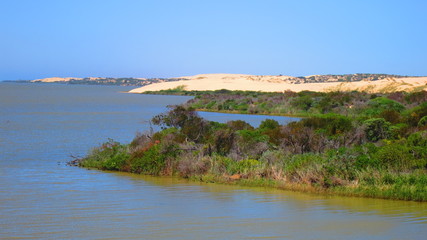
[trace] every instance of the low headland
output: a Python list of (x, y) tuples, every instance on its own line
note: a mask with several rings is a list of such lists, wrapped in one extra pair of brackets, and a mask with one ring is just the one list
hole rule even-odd
[[(154, 94), (169, 94), (196, 96), (183, 105), (170, 107), (170, 111), (153, 117), (152, 123), (161, 127), (161, 131), (138, 134), (130, 144), (122, 144), (111, 140), (92, 150), (86, 157), (72, 162), (82, 167), (164, 176), (177, 176), (197, 181), (271, 187), (290, 190), (340, 195), (416, 201), (427, 201), (427, 92), (422, 90), (411, 92), (370, 93), (357, 91), (334, 91), (324, 92), (302, 91), (267, 92), (219, 90), (215, 91), (187, 91), (182, 87), (147, 93)], [(202, 110), (259, 114), (303, 116), (301, 120), (282, 126), (276, 121), (267, 118), (256, 128), (241, 120), (222, 123), (208, 121), (198, 116), (196, 110)]]

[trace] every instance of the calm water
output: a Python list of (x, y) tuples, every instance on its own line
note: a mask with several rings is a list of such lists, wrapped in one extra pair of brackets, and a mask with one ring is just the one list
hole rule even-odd
[[(39, 85), (0, 83), (0, 239), (221, 239), (252, 239), (265, 238), (288, 239), (427, 239), (427, 203), (422, 203), (353, 198), (329, 197), (265, 189), (194, 183), (174, 178), (160, 178), (118, 173), (110, 173), (65, 166), (64, 162), (70, 160), (70, 154), (82, 156), (93, 147), (109, 138), (128, 143), (137, 131), (145, 131), (148, 127), (147, 121), (154, 115), (164, 111), (166, 105), (187, 101), (187, 97), (137, 95), (118, 93), (130, 88), (93, 86)], [(264, 117), (202, 113), (201, 115), (212, 120), (225, 121), (242, 117), (256, 126)], [(284, 124), (285, 118), (278, 118)]]

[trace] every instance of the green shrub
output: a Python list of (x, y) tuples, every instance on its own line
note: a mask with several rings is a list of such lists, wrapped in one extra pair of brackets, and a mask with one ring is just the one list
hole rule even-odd
[(379, 117), (383, 118), (387, 121), (391, 123), (396, 124), (402, 121), (402, 117), (398, 111), (394, 110), (386, 109), (380, 113)]
[(246, 159), (238, 162), (237, 161), (236, 168), (236, 172), (242, 174), (246, 174), (250, 172), (252, 172), (257, 168), (261, 166), (260, 162), (256, 160), (252, 159)]
[(237, 133), (235, 142), (236, 146), (239, 150), (242, 158), (251, 158), (258, 159), (262, 153), (268, 149), (268, 145), (269, 137), (265, 135), (259, 130), (242, 130), (235, 132)]
[(234, 120), (232, 121), (228, 121), (227, 124), (233, 131), (244, 130), (253, 130), (254, 128), (248, 123), (242, 120)]
[[(417, 106), (406, 112), (406, 120), (409, 125), (414, 126), (418, 126), (418, 125), (423, 117), (427, 116), (427, 102), (425, 102)], [(424, 121), (420, 123), (423, 124)]]
[(209, 102), (206, 106), (207, 109), (212, 109), (213, 107), (216, 103), (216, 101), (213, 101)]
[(305, 154), (300, 154), (294, 155), (289, 159), (285, 160), (284, 165), (284, 170), (285, 172), (290, 174), (294, 173), (298, 170), (306, 169), (311, 165), (317, 163), (324, 163), (324, 158), (317, 154), (307, 153), (303, 153)]
[(395, 139), (397, 140), (405, 137), (407, 134), (409, 127), (410, 126), (405, 123), (401, 123), (394, 125), (390, 126), (389, 131), (389, 136), (391, 139)]
[(364, 121), (365, 128), (365, 132), (366, 136), (369, 141), (375, 142), (382, 139), (388, 138), (390, 135), (390, 128), (391, 124), (384, 119), (382, 118), (374, 118)]
[(164, 169), (166, 156), (162, 153), (160, 153), (160, 145), (156, 144), (147, 149), (138, 155), (131, 158), (131, 171), (135, 173), (143, 173), (148, 174), (157, 175)]
[(307, 95), (308, 96), (303, 96), (294, 98), (291, 103), (294, 107), (300, 110), (307, 111), (312, 107), (314, 102), (313, 101), (312, 97)]
[(412, 154), (409, 153), (410, 149), (403, 145), (399, 143), (392, 143), (379, 148), (378, 152), (375, 154), (375, 158), (379, 161), (382, 167), (391, 169), (400, 170), (406, 170), (411, 168), (415, 166), (416, 162)]
[(299, 123), (307, 127), (313, 128), (319, 132), (325, 132), (327, 135), (332, 136), (337, 134), (341, 134), (348, 131), (352, 129), (352, 120), (349, 118), (341, 115), (333, 114), (326, 114), (326, 115), (307, 118), (302, 119)]
[(423, 147), (427, 148), (427, 131), (423, 131), (425, 132), (417, 132), (410, 135), (407, 140), (407, 145), (413, 147)]
[(418, 132), (411, 134), (408, 138), (406, 142), (406, 144), (412, 154), (417, 159), (417, 164), (420, 168), (421, 167), (425, 166), (427, 169), (427, 131), (423, 131), (425, 132)]
[(377, 168), (380, 166), (380, 162), (375, 158), (370, 157), (372, 156), (366, 155), (360, 155), (356, 157), (355, 167), (359, 169), (365, 169), (369, 167)]
[(376, 169), (380, 167), (380, 163), (373, 155), (378, 151), (378, 147), (377, 147), (372, 143), (367, 143), (362, 145), (356, 146), (353, 148), (355, 152), (357, 152), (356, 160), (355, 163), (355, 167), (360, 170), (370, 168), (374, 168)]
[(110, 138), (109, 141), (104, 143), (99, 147), (92, 149), (90, 153), (83, 159), (80, 165), (84, 167), (97, 168), (105, 170), (123, 170), (126, 164), (129, 157), (128, 146), (119, 144)]
[(220, 155), (215, 155), (213, 159), (214, 163), (213, 166), (213, 170), (218, 174), (223, 174), (225, 173), (229, 175), (232, 175), (237, 173), (237, 161), (235, 161), (232, 159), (228, 157), (218, 156)]
[(103, 161), (101, 165), (102, 169), (109, 170), (122, 170), (124, 167), (128, 158), (129, 158), (129, 154), (127, 153), (125, 148), (121, 148), (123, 149), (117, 149), (114, 154), (113, 154), (108, 158), (104, 161)]
[(216, 130), (213, 134), (213, 145), (215, 152), (221, 155), (225, 155), (229, 153), (232, 147), (234, 140), (235, 136), (234, 132), (229, 129), (218, 129), (220, 130)]
[(259, 129), (261, 129), (265, 130), (278, 128), (280, 126), (278, 122), (276, 120), (270, 119), (266, 119), (262, 121), (259, 127)]
[(405, 109), (405, 107), (401, 104), (395, 101), (385, 97), (378, 97), (369, 101), (368, 105), (368, 109), (365, 110), (365, 114), (369, 115), (370, 116), (378, 116), (384, 109), (391, 110), (395, 111), (399, 113)]
[(419, 121), (418, 124), (419, 127), (427, 126), (427, 116), (422, 117)]

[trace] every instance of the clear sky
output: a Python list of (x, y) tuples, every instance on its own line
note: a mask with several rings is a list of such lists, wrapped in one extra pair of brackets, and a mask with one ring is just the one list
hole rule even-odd
[(282, 75), (303, 76), (317, 74), (382, 73), (409, 75), (427, 75), (427, 0), (312, 0), (199, 0), (195, 1), (181, 0), (0, 0), (0, 80), (34, 79), (57, 76), (62, 77), (174, 77), (206, 73), (237, 73), (263, 75)]

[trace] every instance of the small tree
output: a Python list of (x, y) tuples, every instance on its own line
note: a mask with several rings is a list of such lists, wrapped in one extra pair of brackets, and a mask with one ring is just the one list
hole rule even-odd
[(161, 126), (164, 128), (164, 126), (171, 127), (175, 127), (181, 130), (181, 133), (187, 136), (190, 140), (198, 142), (202, 140), (204, 134), (208, 129), (208, 125), (207, 121), (200, 117), (198, 115), (194, 110), (194, 109), (182, 107), (183, 106), (177, 106), (169, 111), (167, 114), (162, 114), (155, 116), (152, 120), (153, 124)]

